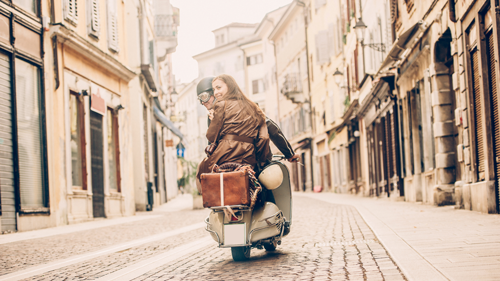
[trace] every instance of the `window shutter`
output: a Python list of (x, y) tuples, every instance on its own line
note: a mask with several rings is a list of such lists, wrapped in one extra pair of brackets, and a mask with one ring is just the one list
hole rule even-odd
[(317, 51), (317, 60), (319, 64), (329, 63), (330, 59), (328, 47), (328, 41), (329, 37), (328, 35), (328, 31), (324, 30), (319, 32), (316, 37), (317, 45), (316, 47)]
[(477, 48), (472, 52), (471, 56), (473, 71), (472, 75), (473, 77), (473, 92), (474, 106), (475, 128), (476, 152), (476, 161), (478, 177), (478, 181), (481, 181), (485, 179), (485, 167), (484, 163), (485, 159), (484, 151), (483, 130), (481, 104), (481, 98), (479, 65), (479, 54)]
[(391, 0), (390, 13), (390, 17), (391, 23), (395, 23), (398, 17), (398, 0)]
[(333, 91), (329, 91), (330, 110), (330, 121), (332, 124), (335, 120), (335, 109), (334, 107), (335, 105)]
[(256, 80), (253, 80), (252, 83), (252, 92), (253, 94), (257, 94), (259, 91), (259, 84), (258, 82), (260, 81)]
[(336, 55), (335, 32), (335, 28), (334, 24), (329, 24), (328, 29), (328, 52), (329, 56), (333, 56)]
[(117, 4), (115, 0), (107, 0), (108, 2), (108, 48), (114, 52), (118, 52), (119, 50), (118, 37), (118, 29), (117, 8)]
[[(488, 74), (490, 90), (491, 94), (492, 116), (493, 129), (494, 151), (494, 159), (495, 167), (497, 191), (499, 192), (498, 195), (500, 195), (500, 128), (500, 113), (498, 95), (498, 89), (496, 73), (496, 69), (497, 63), (495, 59), (495, 55), (494, 51), (495, 47), (495, 43), (493, 33), (491, 30), (487, 36), (488, 52), (487, 51), (488, 59)], [(500, 196), (499, 199), (500, 204)]]
[(100, 17), (99, 0), (88, 0), (88, 13), (87, 11), (88, 19), (88, 34), (96, 38), (100, 37), (99, 36), (100, 30)]
[(343, 44), (343, 40), (342, 26), (342, 22), (339, 16), (337, 16), (336, 23), (337, 23), (336, 30), (336, 55), (340, 54), (342, 52)]
[(64, 14), (64, 18), (68, 21), (76, 25), (78, 21), (78, 13), (77, 0), (64, 0), (64, 8), (63, 10)]

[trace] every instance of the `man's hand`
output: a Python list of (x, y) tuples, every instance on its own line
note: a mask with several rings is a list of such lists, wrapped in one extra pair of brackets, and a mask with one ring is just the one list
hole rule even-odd
[(300, 158), (300, 156), (296, 154), (294, 155), (290, 158), (287, 159), (288, 161), (293, 163), (298, 162), (299, 162)]
[(208, 118), (211, 120), (213, 120), (214, 116), (214, 109), (212, 109), (208, 111)]

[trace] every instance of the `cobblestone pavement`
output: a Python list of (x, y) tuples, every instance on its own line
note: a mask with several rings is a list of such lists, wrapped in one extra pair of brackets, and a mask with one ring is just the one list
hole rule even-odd
[[(305, 197), (294, 197), (292, 230), (275, 252), (253, 249), (251, 259), (246, 262), (233, 262), (230, 249), (218, 249), (215, 242), (193, 253), (181, 256), (140, 276), (133, 280), (327, 280), (406, 280), (401, 271), (354, 207), (347, 205), (333, 204)], [(168, 213), (163, 217), (64, 235), (60, 235), (0, 245), (1, 254), (0, 281), (2, 275), (38, 264), (96, 250), (103, 247), (147, 236), (200, 222), (207, 216), (207, 210)], [(203, 229), (197, 229), (162, 240), (149, 243), (82, 262), (59, 268), (24, 280), (93, 280), (134, 265), (141, 261), (169, 251), (177, 246), (209, 236)]]
[(130, 223), (126, 223), (109, 227), (104, 227), (80, 232), (61, 235), (57, 235), (44, 238), (26, 240), (17, 242), (0, 245), (0, 281), (2, 275), (21, 270), (33, 266), (42, 264), (76, 255), (99, 250), (106, 247), (144, 237), (160, 233), (178, 228), (202, 221), (208, 214), (208, 210), (199, 210), (195, 211), (184, 211), (169, 213), (164, 213), (164, 216), (157, 218), (147, 219)]
[(194, 255), (188, 256), (149, 272), (133, 280), (274, 280), (278, 279), (285, 280), (406, 280), (399, 269), (354, 207), (343, 205), (335, 205), (307, 198), (294, 198), (293, 223), (291, 233), (283, 239), (283, 244), (274, 252), (268, 252), (252, 249), (251, 259), (246, 262), (232, 262), (230, 249), (219, 249), (214, 246), (206, 248)]

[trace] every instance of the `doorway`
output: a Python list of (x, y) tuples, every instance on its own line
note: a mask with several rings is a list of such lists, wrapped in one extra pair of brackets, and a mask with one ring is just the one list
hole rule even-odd
[(103, 149), (103, 120), (102, 115), (91, 110), (90, 113), (91, 156), (92, 189), (93, 197), (93, 214), (94, 218), (99, 217), (105, 217), (104, 204), (104, 172)]

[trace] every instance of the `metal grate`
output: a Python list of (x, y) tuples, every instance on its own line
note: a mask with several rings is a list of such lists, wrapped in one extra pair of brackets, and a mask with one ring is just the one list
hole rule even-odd
[(495, 179), (497, 188), (498, 198), (499, 202), (496, 203), (500, 206), (500, 116), (498, 100), (498, 90), (496, 72), (496, 67), (497, 63), (495, 59), (494, 48), (495, 50), (494, 41), (494, 37), (491, 30), (487, 36), (488, 48), (487, 56), (488, 54), (488, 74), (490, 85), (492, 112), (493, 133), (494, 141), (494, 162), (496, 175)]
[(475, 130), (476, 152), (476, 161), (478, 181), (483, 181), (485, 178), (485, 170), (484, 159), (485, 161), (484, 148), (483, 134), (482, 113), (481, 109), (482, 105), (481, 98), (480, 82), (479, 59), (479, 54), (476, 48), (471, 54), (471, 57), (473, 69), (472, 77), (473, 75), (473, 90), (474, 108)]

